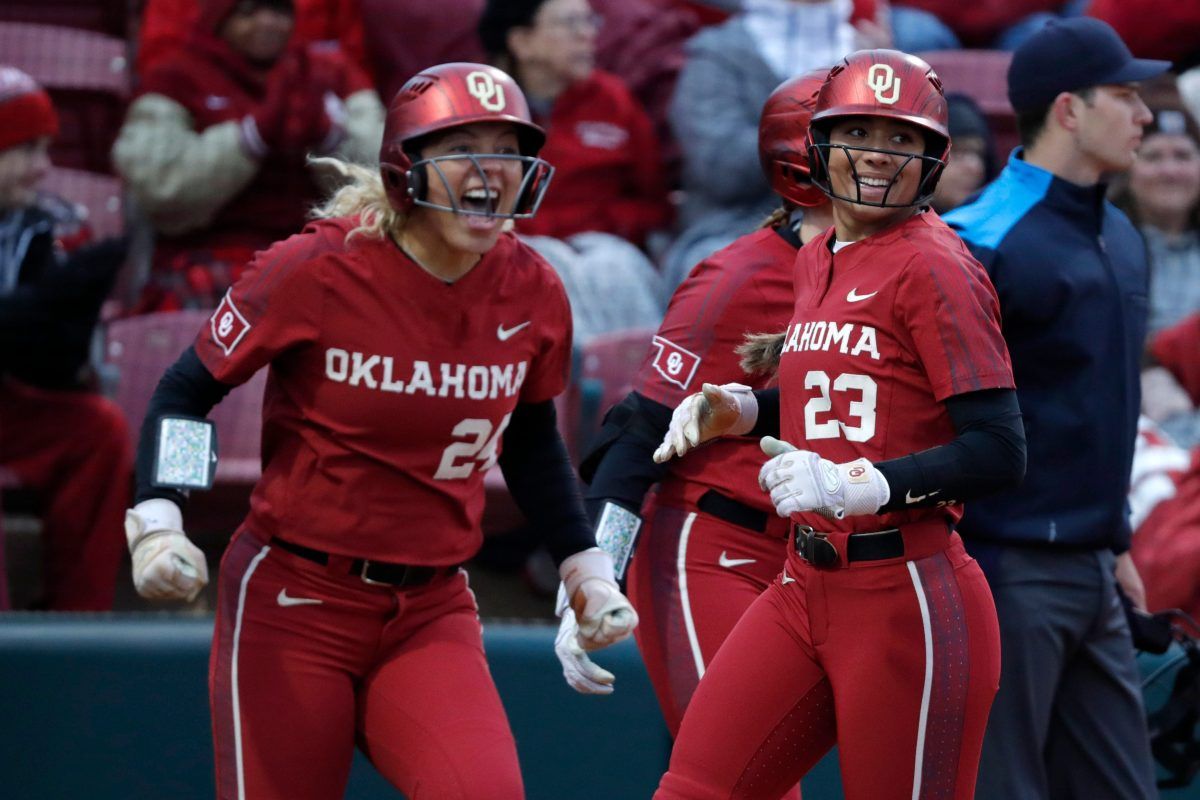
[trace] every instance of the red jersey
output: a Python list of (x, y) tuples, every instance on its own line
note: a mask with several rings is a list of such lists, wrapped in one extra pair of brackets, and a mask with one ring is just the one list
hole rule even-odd
[(485, 473), (497, 461), (505, 428), (517, 403), (547, 401), (564, 390), (571, 351), (571, 318), (566, 294), (554, 270), (511, 234), (505, 234), (469, 273), (451, 285), (427, 273), (388, 240), (359, 236), (343, 241), (357, 220), (341, 219), (313, 223), (301, 233), (260, 252), (197, 338), (195, 350), (217, 381), (238, 385), (269, 363), (263, 413), (263, 474), (253, 492), (246, 528), (332, 553), (425, 565), (449, 565), (469, 559), (480, 547)]
[[(1014, 386), (1008, 352), (1001, 333), (999, 302), (988, 275), (955, 233), (929, 210), (832, 254), (833, 228), (800, 250), (796, 262), (796, 299), (780, 365), (782, 437), (838, 464), (864, 457), (876, 463), (948, 443), (956, 435), (943, 401), (956, 394)], [(963, 508), (948, 498), (948, 506), (831, 521), (812, 512), (792, 516), (796, 522), (826, 531), (872, 531), (941, 516), (957, 521)]]
[[(761, 388), (769, 382), (763, 375), (751, 380), (742, 370), (734, 348), (742, 344), (746, 333), (777, 332), (783, 328), (793, 305), (792, 266), (797, 249), (774, 229), (762, 229), (740, 238), (698, 264), (673, 295), (663, 322), (633, 386), (644, 397), (673, 408), (707, 382), (719, 384), (738, 382)], [(730, 438), (714, 442), (671, 462), (672, 470), (660, 489), (660, 498), (680, 497), (693, 503), (708, 489), (714, 489), (752, 507), (775, 513), (769, 497), (757, 485), (757, 474), (765, 458), (756, 440)]]

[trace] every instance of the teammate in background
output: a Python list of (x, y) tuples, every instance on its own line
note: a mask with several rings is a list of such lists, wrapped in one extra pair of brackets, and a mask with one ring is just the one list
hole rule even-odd
[[(58, 119), (48, 94), (28, 75), (14, 67), (0, 66), (0, 472), (15, 476), (20, 487), (37, 493), (43, 525), (42, 594), (35, 607), (54, 610), (92, 611), (111, 610), (122, 556), (120, 518), (128, 501), (132, 459), (127, 422), (119, 407), (96, 391), (96, 381), (89, 364), (90, 346), (102, 303), (111, 288), (125, 256), (125, 240), (112, 240), (77, 249), (92, 235), (74, 205), (36, 190), (49, 169), (48, 146), (58, 130)], [(2, 539), (0, 534), (0, 609), (8, 608)]]
[(203, 416), (233, 386), (270, 367), (264, 403), (263, 474), (251, 498), (251, 511), (222, 560), (210, 679), (219, 797), (331, 800), (344, 792), (356, 741), (383, 775), (409, 797), (518, 799), (523, 793), (514, 741), (485, 661), (477, 609), (461, 565), (480, 548), (484, 472), (498, 462), (518, 504), (546, 535), (579, 625), (580, 646), (593, 649), (628, 636), (637, 618), (615, 583), (611, 558), (596, 547), (554, 418), (553, 397), (563, 390), (572, 346), (566, 294), (550, 267), (504, 229), (509, 220), (534, 214), (553, 170), (536, 155), (544, 138), (513, 79), (488, 65), (457, 63), (429, 68), (407, 82), (390, 106), (378, 172), (341, 163), (352, 182), (329, 199), (305, 231), (260, 253), (190, 348), (163, 378), (151, 402), (138, 455), (138, 502), (126, 521), (135, 585), (148, 598), (193, 597), (207, 580), (203, 557), (182, 532), (180, 493), (152, 485), (157, 420), (164, 415)]
[[(609, 413), (598, 443), (583, 465), (591, 486), (585, 498), (590, 517), (612, 526), (622, 519), (637, 526), (643, 508), (645, 520), (629, 573), (629, 597), (639, 612), (638, 644), (671, 734), (676, 734), (685, 708), (705, 668), (738, 618), (778, 573), (784, 558), (788, 524), (771, 513), (774, 509), (755, 483), (762, 456), (755, 442), (737, 439), (718, 443), (683, 461), (658, 466), (650, 458), (667, 431), (673, 407), (702, 383), (747, 380), (734, 353), (748, 332), (785, 325), (793, 305), (792, 268), (801, 241), (814, 238), (832, 224), (827, 198), (809, 182), (805, 137), (817, 92), (828, 68), (786, 81), (771, 94), (763, 108), (759, 128), (759, 156), (768, 181), (784, 203), (758, 231), (742, 237), (698, 264), (676, 291), (630, 395)], [(569, 684), (583, 693), (612, 692), (606, 672), (560, 645), (559, 652)], [(755, 388), (765, 387), (770, 376), (762, 373), (750, 381)], [(655, 501), (643, 500), (654, 482), (660, 482)]]
[(1105, 200), (1104, 175), (1130, 168), (1151, 115), (1133, 83), (1165, 72), (1170, 62), (1137, 60), (1109, 25), (1090, 17), (1049, 23), (1014, 52), (1007, 87), (1024, 148), (1014, 152), (998, 179), (973, 201), (946, 216), (993, 278), (998, 294), (1029, 440), (1029, 477), (1021, 487), (970, 506), (961, 528), (969, 550), (985, 569), (1000, 619), (1003, 658), (1001, 686), (988, 728), (980, 771), (980, 798), (1148, 798), (1156, 794), (1142, 692), (1128, 625), (1117, 597), (1118, 583), (1135, 605), (1144, 609), (1144, 591), (1129, 550), (1131, 533), (1127, 500), (1139, 408), (1139, 379), (1147, 317), (1147, 258), (1144, 240), (1126, 216)]
[(761, 442), (768, 457), (758, 478), (779, 513), (796, 523), (784, 570), (742, 617), (717, 654), (688, 706), (658, 798), (774, 798), (793, 785), (837, 742), (847, 800), (929, 797), (971, 799), (986, 719), (999, 678), (999, 636), (991, 596), (981, 571), (953, 530), (965, 500), (1015, 484), (1023, 473), (1024, 439), (994, 289), (962, 243), (927, 206), (948, 156), (947, 109), (940, 82), (925, 61), (893, 50), (854, 52), (831, 71), (817, 98), (808, 147), (812, 181), (831, 197), (835, 227), (798, 251), (795, 309), (783, 347), (776, 390), (708, 386), (679, 405), (655, 459), (662, 462), (717, 436), (780, 433)]

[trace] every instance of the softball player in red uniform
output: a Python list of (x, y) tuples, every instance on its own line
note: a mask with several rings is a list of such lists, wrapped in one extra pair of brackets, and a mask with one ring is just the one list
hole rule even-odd
[[(222, 559), (210, 681), (219, 798), (341, 798), (356, 742), (382, 774), (410, 798), (520, 798), (523, 793), (514, 741), (484, 658), (477, 608), (460, 565), (480, 547), (484, 472), (499, 462), (516, 500), (547, 534), (576, 617), (581, 646), (595, 648), (627, 636), (637, 618), (615, 584), (611, 558), (596, 547), (555, 422), (552, 398), (565, 388), (572, 327), (565, 292), (551, 268), (504, 229), (505, 221), (534, 214), (552, 170), (536, 154), (544, 138), (516, 84), (502, 71), (476, 64), (448, 64), (425, 70), (402, 87), (388, 113), (379, 172), (342, 165), (353, 180), (317, 212), (321, 220), (257, 256), (187, 352), (163, 379), (152, 402), (139, 453), (139, 502), (126, 519), (136, 585), (148, 597), (192, 597), (206, 581), (205, 561), (182, 532), (179, 493), (152, 485), (160, 472), (150, 469), (162, 415), (202, 416), (227, 390), (266, 366), (270, 369), (264, 401), (263, 474), (252, 495), (250, 512)], [(181, 455), (159, 441), (160, 461)]]
[[(793, 305), (792, 266), (801, 240), (814, 238), (832, 224), (827, 197), (809, 183), (805, 139), (817, 92), (828, 69), (785, 81), (765, 102), (759, 126), (759, 152), (764, 172), (784, 206), (761, 227), (701, 262), (676, 291), (630, 394), (607, 418), (597, 447), (585, 461), (585, 475), (591, 473), (587, 504), (594, 517), (642, 511), (644, 520), (629, 574), (629, 594), (642, 622), (637, 632), (639, 647), (671, 733), (675, 734), (696, 684), (734, 623), (776, 576), (784, 560), (788, 523), (774, 515), (772, 505), (756, 484), (762, 456), (755, 440), (720, 441), (687, 459), (658, 467), (650, 458), (667, 429), (673, 407), (702, 384), (747, 380), (757, 389), (766, 385), (768, 376), (745, 377), (735, 351), (749, 332), (783, 328)], [(560, 650), (568, 680), (582, 693), (611, 692), (610, 685), (591, 680)], [(655, 480), (660, 481), (655, 501), (642, 501)]]
[(940, 83), (926, 62), (893, 50), (855, 52), (831, 71), (817, 99), (808, 140), (813, 182), (832, 198), (835, 227), (798, 251), (795, 308), (783, 345), (777, 392), (711, 386), (680, 404), (655, 459), (664, 460), (716, 435), (781, 431), (786, 442), (767, 436), (760, 480), (780, 515), (791, 518), (795, 535), (782, 573), (743, 616), (715, 658), (689, 705), (658, 798), (773, 798), (793, 784), (836, 743), (847, 800), (971, 798), (985, 723), (999, 679), (999, 643), (995, 611), (983, 574), (952, 529), (965, 499), (1018, 481), (1024, 466), (1024, 440), (993, 287), (958, 238), (926, 207), (949, 153), (946, 107)]

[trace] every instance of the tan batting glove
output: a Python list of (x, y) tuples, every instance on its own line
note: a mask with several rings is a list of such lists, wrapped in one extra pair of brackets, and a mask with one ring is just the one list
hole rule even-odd
[(563, 583), (563, 593), (577, 620), (579, 644), (587, 651), (600, 649), (627, 638), (638, 625), (638, 616), (629, 601), (621, 592), (615, 580), (613, 562), (610, 555), (597, 546), (570, 556), (561, 563), (559, 570)]
[(757, 421), (758, 405), (750, 387), (736, 383), (719, 386), (705, 382), (701, 392), (686, 397), (673, 412), (669, 427), (662, 443), (652, 455), (655, 463), (664, 463), (673, 457), (682, 456), (690, 450), (709, 440), (726, 435), (741, 435), (749, 432)]
[(141, 502), (126, 512), (125, 530), (132, 561), (132, 578), (139, 595), (148, 599), (193, 601), (208, 582), (208, 571), (204, 555), (186, 536), (182, 529), (181, 511), (177, 505), (169, 500), (157, 498)]

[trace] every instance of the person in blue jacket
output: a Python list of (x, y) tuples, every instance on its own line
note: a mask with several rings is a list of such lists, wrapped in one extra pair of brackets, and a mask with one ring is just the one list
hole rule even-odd
[(1022, 143), (997, 179), (970, 202), (945, 216), (989, 273), (996, 287), (1027, 437), (1029, 467), (1020, 488), (973, 501), (959, 527), (970, 553), (982, 564), (997, 603), (1002, 645), (1001, 686), (988, 721), (977, 798), (1146, 800), (1156, 794), (1139, 678), (1117, 586), (1138, 606), (1144, 606), (1144, 590), (1129, 554), (1131, 533), (1126, 503), (1139, 405), (1139, 369), (1147, 316), (1148, 267), (1143, 239), (1128, 219), (1105, 199), (1107, 175), (1129, 168), (1151, 114), (1137, 93), (1137, 82), (1164, 72), (1170, 63), (1135, 59), (1111, 27), (1092, 18), (1051, 21), (1016, 51), (1007, 78)]

